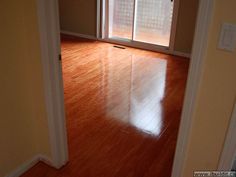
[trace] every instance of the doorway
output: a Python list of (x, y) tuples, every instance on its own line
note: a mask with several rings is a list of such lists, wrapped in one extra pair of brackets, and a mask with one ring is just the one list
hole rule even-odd
[[(77, 104), (81, 109), (78, 108), (68, 102), (66, 106), (67, 110), (67, 115), (75, 116), (80, 119), (84, 117), (83, 122), (87, 125), (80, 124), (75, 117), (68, 118), (68, 122), (72, 122), (70, 127), (72, 131), (68, 131), (69, 142), (74, 141), (74, 144), (70, 143), (69, 151), (73, 152), (70, 159), (72, 162), (58, 172), (66, 173), (69, 176), (75, 176), (77, 170), (73, 168), (74, 175), (67, 172), (71, 170), (71, 164), (81, 172), (93, 176), (92, 172), (98, 174), (104, 175), (105, 171), (108, 176), (113, 176), (107, 173), (115, 173), (120, 176), (128, 175), (131, 176), (136, 176), (141, 173), (148, 173), (148, 176), (166, 173), (165, 176), (170, 176), (171, 170), (165, 170), (167, 166), (171, 169), (175, 147), (167, 145), (167, 147), (172, 148), (170, 156), (162, 156), (167, 153), (167, 149), (163, 147), (163, 143), (172, 143), (173, 141), (169, 141), (162, 140), (171, 135), (176, 144), (177, 133), (168, 133), (163, 125), (167, 125), (169, 130), (173, 130), (173, 126), (178, 125), (170, 119), (163, 119), (163, 122), (157, 121), (161, 128), (157, 127), (154, 132), (152, 127), (141, 127), (146, 124), (136, 121), (136, 126), (127, 125), (112, 116), (103, 119), (104, 116), (95, 116), (91, 118), (91, 115), (99, 114), (98, 110), (106, 112), (107, 108), (106, 104), (99, 104), (109, 99), (97, 99), (106, 89), (110, 90), (111, 95), (116, 95), (118, 100), (122, 98), (126, 99), (131, 97), (120, 97), (121, 93), (119, 89), (113, 89), (115, 85), (118, 88), (124, 85), (133, 84), (130, 88), (133, 92), (123, 90), (127, 93), (131, 95), (132, 106), (143, 107), (141, 104), (132, 104), (143, 100), (144, 104), (146, 100), (142, 94), (148, 93), (150, 98), (153, 98), (150, 93), (149, 88), (159, 88), (157, 94), (159, 99), (158, 103), (149, 102), (155, 106), (153, 110), (157, 110), (160, 116), (172, 117), (176, 115), (180, 121), (181, 107), (183, 99), (171, 99), (172, 98), (181, 94), (169, 94), (162, 89), (161, 83), (173, 89), (165, 89), (169, 92), (181, 91), (182, 98), (184, 94), (184, 90), (177, 87), (172, 87), (170, 83), (184, 85), (176, 81), (176, 79), (186, 82), (186, 79), (181, 79), (179, 72), (188, 70), (188, 66), (183, 59), (178, 60), (164, 54), (159, 54), (151, 53), (134, 49), (121, 49), (109, 44), (99, 44), (99, 42), (67, 36), (63, 40), (65, 48), (63, 56), (61, 60), (68, 69), (64, 76), (68, 77), (67, 81), (76, 84), (82, 84), (87, 83), (87, 87), (81, 92), (73, 86), (68, 84), (68, 88), (76, 90), (74, 95), (71, 91), (65, 90), (66, 95), (73, 95), (68, 100)], [(102, 135), (111, 136), (108, 138), (105, 137), (106, 141), (102, 141), (93, 135)], [(91, 167), (96, 168), (92, 170), (88, 167), (80, 166), (86, 164), (84, 160), (91, 162)], [(95, 119), (101, 122), (101, 125), (94, 121), (94, 128), (87, 122)], [(122, 113), (118, 104), (114, 98), (112, 105), (117, 106), (118, 113)], [(86, 100), (85, 104), (75, 99), (75, 95)], [(109, 133), (115, 131), (114, 135), (124, 135), (119, 137), (120, 142)], [(121, 57), (122, 53), (132, 51), (135, 55), (125, 54), (125, 57)], [(56, 173), (51, 169), (46, 169), (48, 175)], [(135, 72), (140, 71), (139, 67), (143, 69), (143, 74), (135, 74)], [(165, 161), (158, 159), (164, 157), (168, 164), (158, 163)], [(83, 154), (84, 156), (77, 154), (83, 152), (82, 150), (89, 152), (89, 154)], [(78, 127), (91, 132), (84, 132), (78, 131)], [(170, 110), (168, 106), (177, 106), (176, 109)], [(163, 109), (156, 109), (160, 104), (164, 105)], [(159, 133), (159, 129), (165, 130), (165, 134)], [(121, 145), (127, 142), (131, 148)], [(91, 81), (87, 81), (83, 76), (87, 76)], [(165, 166), (165, 168), (157, 168), (157, 165)], [(180, 65), (184, 66), (182, 71), (179, 69)], [(156, 147), (160, 147), (163, 151), (158, 151)], [(106, 106), (102, 109), (98, 109), (99, 106)], [(98, 142), (98, 146), (90, 144)], [(134, 161), (126, 164), (126, 160)], [(115, 165), (116, 169), (111, 167), (110, 164)], [(141, 79), (145, 79), (148, 81), (140, 82)], [(158, 80), (161, 84), (154, 85)], [(101, 157), (101, 152), (107, 155)], [(122, 163), (118, 169), (117, 163)], [(119, 94), (112, 94), (116, 90)], [(172, 100), (175, 100), (178, 104), (174, 104)], [(140, 142), (140, 147), (135, 144)], [(122, 85), (119, 81), (125, 81)], [(100, 88), (99, 92), (94, 88)], [(135, 95), (138, 99), (132, 99)], [(135, 115), (135, 111), (132, 111), (132, 115)], [(83, 148), (79, 141), (83, 142)], [(112, 131), (105, 129), (109, 127)], [(126, 150), (128, 156), (124, 155)], [(79, 53), (81, 56), (74, 56)], [(80, 113), (87, 113), (84, 116)], [(105, 98), (110, 96), (105, 94)], [(91, 105), (95, 105), (92, 110)], [(72, 109), (68, 112), (68, 107)], [(150, 160), (145, 158), (150, 156)], [(112, 171), (107, 170), (107, 168), (112, 169)], [(105, 71), (107, 74), (99, 71)], [(130, 77), (121, 77), (125, 75)], [(138, 159), (135, 153), (139, 155)], [(102, 64), (103, 60), (107, 61)], [(78, 63), (70, 63), (74, 61)], [(145, 91), (141, 91), (142, 87)], [(148, 116), (151, 114), (143, 114)], [(163, 137), (161, 141), (160, 135)], [(102, 142), (106, 146), (101, 145)], [(117, 158), (113, 158), (115, 154)], [(108, 110), (113, 112), (113, 109)], [(152, 114), (152, 111), (147, 112)], [(136, 150), (132, 151), (133, 147)], [(130, 164), (135, 165), (131, 167)], [(55, 51), (51, 51), (57, 54)], [(130, 78), (131, 82), (128, 82)], [(124, 103), (119, 101), (118, 103)], [(86, 112), (84, 110), (91, 111)]]
[(158, 0), (152, 1), (148, 0), (107, 0), (103, 1), (105, 9), (105, 21), (104, 25), (105, 33), (103, 37), (108, 40), (120, 42), (124, 42), (133, 44), (152, 45), (156, 47), (163, 47), (168, 49), (170, 45), (172, 29), (173, 17), (174, 1), (170, 0)]

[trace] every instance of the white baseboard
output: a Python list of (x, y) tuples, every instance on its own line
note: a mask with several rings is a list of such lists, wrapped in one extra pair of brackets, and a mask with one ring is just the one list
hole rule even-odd
[(31, 159), (32, 160), (27, 161), (21, 165), (13, 171), (11, 172), (7, 175), (4, 177), (18, 177), (27, 171), (39, 162), (41, 161), (47, 164), (48, 165), (53, 166), (51, 160), (47, 157), (44, 155), (39, 154), (35, 156)]
[(70, 35), (78, 37), (80, 37), (88, 39), (97, 40), (97, 38), (95, 36), (83, 34), (72, 32), (64, 30), (61, 30), (62, 35), (63, 34)]
[(38, 156), (40, 162), (42, 162), (48, 165), (49, 166), (56, 168), (57, 168), (49, 157), (48, 157), (44, 155), (40, 154)]
[(172, 54), (177, 56), (189, 58), (191, 57), (191, 54), (177, 51), (173, 51)]

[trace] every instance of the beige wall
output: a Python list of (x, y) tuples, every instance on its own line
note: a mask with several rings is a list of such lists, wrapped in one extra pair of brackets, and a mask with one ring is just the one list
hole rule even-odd
[(230, 118), (236, 96), (236, 50), (232, 53), (217, 49), (217, 45), (222, 22), (227, 22), (236, 24), (236, 15), (235, 10), (236, 4), (236, 0), (218, 0), (215, 1), (214, 14), (210, 30), (210, 35), (208, 39), (207, 55), (205, 56), (204, 70), (198, 95), (197, 104), (193, 123), (193, 127), (190, 136), (190, 142), (188, 146), (187, 156), (187, 160), (185, 164), (183, 177), (191, 177), (193, 170), (216, 170), (218, 164)]
[(77, 33), (89, 35), (96, 36), (96, 0), (59, 0), (60, 21), (61, 27), (63, 30)]
[(40, 60), (40, 54), (39, 37), (36, 12), (35, 0), (10, 0), (2, 0), (0, 3), (0, 21), (1, 25), (0, 32), (0, 56), (1, 60), (0, 69), (0, 143), (0, 175), (1, 177), (14, 170), (20, 165), (39, 153), (44, 154), (50, 157), (48, 132), (44, 100), (42, 73), (42, 68)]
[[(66, 31), (95, 36), (96, 36), (96, 0), (59, 0), (60, 13), (60, 17), (61, 29)], [(179, 12), (177, 26), (176, 37), (174, 49), (177, 51), (187, 53), (191, 53), (192, 46), (194, 34), (195, 25), (197, 13), (198, 8), (199, 0), (180, 0), (179, 8)]]
[(187, 53), (191, 53), (195, 29), (196, 20), (197, 16), (199, 1), (200, 0), (179, 0), (179, 8), (177, 26), (176, 31), (176, 35), (174, 49), (177, 51)]

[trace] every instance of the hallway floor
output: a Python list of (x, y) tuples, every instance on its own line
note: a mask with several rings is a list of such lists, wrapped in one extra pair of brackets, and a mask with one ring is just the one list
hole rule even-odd
[(68, 164), (60, 170), (56, 170), (40, 162), (21, 177), (170, 177), (176, 144), (179, 125), (189, 65), (189, 59), (148, 51), (126, 47), (125, 49), (117, 48), (112, 44), (67, 36), (62, 36), (62, 58), (65, 102), (69, 147), (69, 156), (70, 160)]

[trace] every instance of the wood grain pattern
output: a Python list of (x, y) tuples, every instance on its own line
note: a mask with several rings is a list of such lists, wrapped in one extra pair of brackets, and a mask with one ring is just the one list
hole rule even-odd
[(112, 44), (67, 36), (62, 36), (62, 57), (65, 101), (69, 147), (69, 154), (70, 162), (60, 170), (56, 170), (40, 162), (21, 177), (123, 177), (169, 177), (171, 172), (184, 94), (189, 63), (188, 59), (138, 49), (128, 48), (124, 49), (114, 48)]

